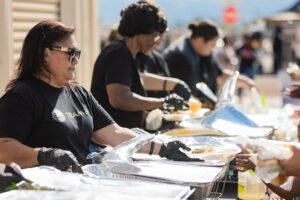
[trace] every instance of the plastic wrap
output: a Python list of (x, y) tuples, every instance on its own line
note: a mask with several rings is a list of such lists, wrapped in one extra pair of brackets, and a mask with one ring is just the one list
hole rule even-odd
[[(36, 167), (22, 170), (22, 173), (32, 180), (35, 183), (41, 185), (46, 185), (51, 188), (55, 188), (55, 191), (44, 191), (22, 190), (17, 190), (0, 194), (0, 199), (4, 200), (8, 199), (12, 200), (17, 199), (45, 199), (43, 200), (52, 199), (89, 199), (131, 199), (185, 199), (190, 195), (192, 191), (190, 187), (150, 182), (145, 182), (130, 180), (132, 181), (94, 177), (96, 176), (91, 177), (81, 174), (66, 172), (62, 172), (51, 167)], [(155, 195), (148, 195), (153, 194)]]
[(140, 135), (124, 142), (118, 145), (113, 149), (109, 152), (104, 155), (98, 154), (102, 157), (101, 159), (102, 163), (101, 161), (102, 168), (101, 166), (103, 176), (107, 176), (110, 172), (127, 172), (129, 173), (138, 172), (140, 169), (133, 165), (132, 155), (136, 152), (143, 146), (155, 137), (155, 135), (149, 134), (139, 129), (133, 129), (133, 131), (138, 132)]
[(207, 84), (203, 82), (200, 82), (196, 84), (196, 88), (199, 90), (211, 100), (215, 103), (216, 103), (218, 99), (217, 97), (211, 90), (207, 85)]
[(204, 117), (202, 121), (202, 125), (208, 128), (212, 129), (217, 130), (227, 135), (232, 136), (239, 136), (243, 135), (251, 137), (265, 137), (273, 132), (273, 128), (267, 127), (260, 127), (248, 117), (231, 104), (227, 104), (220, 107), (216, 109)]
[(222, 106), (227, 105), (231, 103), (232, 103), (233, 97), (234, 97), (234, 93), (236, 88), (237, 78), (238, 80), (239, 72), (237, 71), (235, 71), (225, 82), (221, 88), (221, 89), (218, 96), (218, 100), (216, 104), (216, 108), (218, 108)]

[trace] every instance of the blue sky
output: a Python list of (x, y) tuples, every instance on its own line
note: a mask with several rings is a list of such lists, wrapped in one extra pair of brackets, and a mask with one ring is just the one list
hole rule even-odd
[[(163, 8), (168, 18), (168, 22), (171, 27), (174, 26), (186, 25), (187, 24), (194, 19), (198, 18), (202, 18), (211, 19), (219, 23), (223, 22), (222, 21), (221, 14), (225, 6), (225, 5), (221, 3), (225, 0), (156, 0), (159, 5)], [(240, 22), (248, 22), (259, 17), (265, 17), (285, 9), (296, 3), (299, 0), (236, 0), (236, 7), (240, 13)], [(99, 9), (99, 18), (104, 26), (108, 26), (112, 24), (117, 24), (120, 18), (120, 11), (124, 8), (129, 4), (137, 0), (98, 0)]]

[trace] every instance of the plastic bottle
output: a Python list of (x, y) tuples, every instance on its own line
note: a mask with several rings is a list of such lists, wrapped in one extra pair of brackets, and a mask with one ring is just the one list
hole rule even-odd
[(259, 200), (263, 199), (265, 195), (266, 187), (262, 181), (257, 177), (255, 175), (253, 170), (248, 170), (244, 172), (238, 172), (238, 198), (244, 200)]

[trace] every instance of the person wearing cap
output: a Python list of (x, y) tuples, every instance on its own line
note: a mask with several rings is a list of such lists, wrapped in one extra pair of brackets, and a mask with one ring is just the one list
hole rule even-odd
[[(228, 76), (232, 74), (232, 71), (228, 70), (222, 70), (219, 68), (212, 55), (213, 50), (219, 37), (219, 33), (217, 28), (211, 21), (201, 21), (197, 20), (189, 24), (188, 28), (192, 33), (188, 36), (184, 36), (180, 38), (173, 43), (164, 51), (164, 55), (170, 70), (171, 76), (178, 78), (186, 82), (191, 89), (194, 96), (199, 98), (202, 102), (208, 102), (210, 101), (202, 92), (197, 89), (196, 84), (199, 82), (204, 82), (216, 95), (218, 88), (218, 86), (224, 82)], [(252, 88), (255, 85), (253, 81), (244, 76), (239, 76), (238, 81), (238, 86)]]
[(146, 53), (152, 49), (156, 42), (165, 31), (167, 27), (167, 23), (166, 18), (159, 7), (147, 1), (140, 1), (131, 4), (121, 12), (121, 18), (118, 29), (119, 34), (122, 36), (123, 40), (115, 40), (102, 51), (96, 60), (92, 77), (91, 92), (99, 102), (110, 114), (116, 122), (125, 127), (131, 128), (134, 127), (143, 127), (144, 119), (144, 111), (165, 107), (174, 108), (173, 110), (179, 110), (183, 108), (184, 104), (184, 99), (174, 93), (162, 98), (156, 98), (146, 97), (146, 90), (161, 90), (172, 91), (178, 82), (171, 78), (160, 77), (156, 75), (146, 74), (140, 75), (136, 63), (136, 56), (138, 52)]

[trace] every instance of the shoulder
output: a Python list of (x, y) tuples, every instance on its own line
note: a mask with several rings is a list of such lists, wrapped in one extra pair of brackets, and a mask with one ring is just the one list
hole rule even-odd
[(90, 96), (90, 92), (81, 85), (74, 81), (72, 81), (66, 86), (64, 86), (68, 89), (67, 90), (71, 91), (76, 94), (81, 96), (85, 96), (83, 97), (88, 98)]
[(160, 59), (163, 59), (163, 54), (158, 51), (155, 50), (152, 52), (152, 56)]
[(128, 54), (128, 49), (123, 41), (119, 41), (118, 40), (111, 42), (111, 44), (109, 44), (106, 48), (105, 47), (102, 53), (99, 55), (103, 54), (101, 55), (107, 55), (105, 56), (109, 55), (124, 54)]
[(22, 80), (16, 83), (8, 92), (8, 93), (13, 94), (15, 94), (28, 98), (32, 96), (36, 96), (37, 94), (36, 86), (37, 87), (38, 87), (38, 83), (32, 78), (27, 78), (24, 80)]
[(186, 42), (187, 38), (185, 37), (181, 37), (176, 40), (169, 46), (164, 50), (164, 55), (169, 54), (179, 54), (183, 52), (184, 50), (184, 49)]
[(1, 97), (1, 102), (9, 101), (14, 102), (22, 102), (26, 104), (31, 107), (33, 107), (37, 104), (36, 103), (40, 97), (36, 89), (35, 90), (35, 85), (29, 80), (23, 80), (18, 82)]

